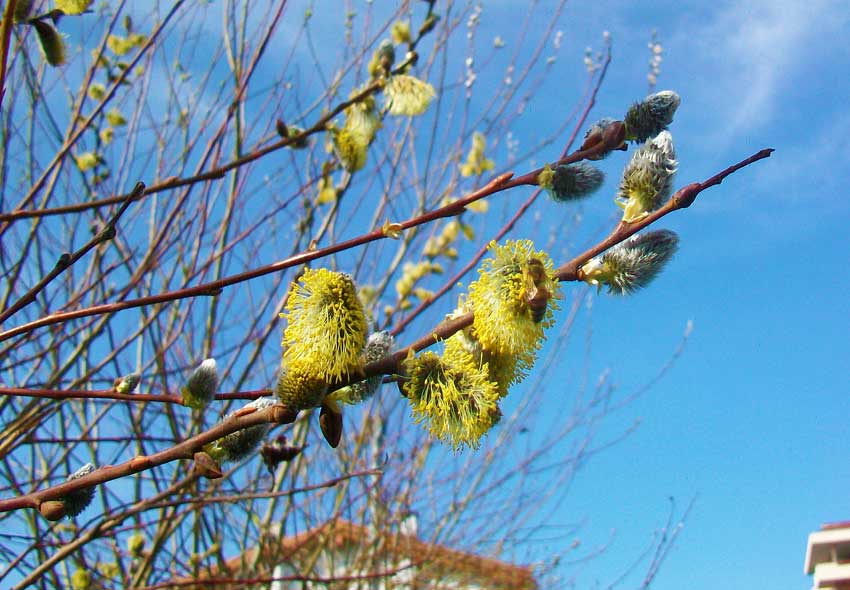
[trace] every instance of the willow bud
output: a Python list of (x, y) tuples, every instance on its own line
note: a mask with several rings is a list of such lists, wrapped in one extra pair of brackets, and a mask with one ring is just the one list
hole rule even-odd
[(643, 142), (655, 136), (666, 129), (671, 122), (680, 103), (680, 97), (676, 92), (667, 90), (647, 96), (643, 101), (636, 103), (629, 109), (624, 119), (627, 130), (627, 138), (639, 142)]
[(201, 365), (195, 369), (186, 384), (181, 390), (182, 394), (183, 404), (194, 409), (202, 409), (208, 405), (213, 399), (217, 391), (219, 380), (215, 358), (210, 358), (203, 361)]
[(36, 31), (40, 49), (45, 59), (50, 65), (55, 66), (63, 65), (66, 60), (65, 48), (62, 36), (53, 26), (46, 22), (38, 20), (31, 21)]
[(114, 386), (115, 391), (122, 394), (128, 394), (133, 392), (141, 381), (141, 373), (137, 371), (134, 372), (119, 378), (114, 381)]
[(593, 165), (582, 162), (577, 164), (561, 165), (551, 168), (547, 165), (538, 176), (538, 185), (545, 189), (554, 200), (560, 202), (574, 201), (589, 195), (597, 190), (604, 181), (604, 173)]
[(664, 266), (672, 257), (678, 246), (678, 237), (674, 232), (667, 230), (658, 230), (635, 235), (607, 251), (602, 257), (591, 260), (580, 269), (580, 277), (587, 282), (600, 288), (605, 285), (610, 293), (621, 295), (628, 295), (648, 285), (662, 270)]
[(678, 164), (673, 146), (672, 137), (668, 131), (663, 131), (654, 138), (642, 145), (634, 154), (624, 170), (617, 197), (615, 202), (624, 210), (623, 221), (628, 223), (636, 221), (657, 209), (669, 198), (672, 192), (673, 180)]
[[(65, 516), (72, 518), (78, 515), (90, 504), (93, 499), (95, 491), (94, 486), (87, 486), (64, 495), (57, 499), (43, 502), (39, 505), (39, 512), (47, 519), (53, 521), (58, 520)], [(72, 481), (83, 477), (93, 472), (95, 469), (93, 464), (87, 463), (67, 477), (66, 481)]]
[[(270, 424), (261, 424), (238, 430), (225, 436), (206, 446), (204, 450), (216, 461), (239, 461), (252, 455), (257, 449), (270, 428)], [(239, 414), (243, 413), (247, 409), (261, 410), (276, 404), (275, 398), (269, 396), (259, 398), (247, 404), (241, 409), (226, 416), (223, 422)]]

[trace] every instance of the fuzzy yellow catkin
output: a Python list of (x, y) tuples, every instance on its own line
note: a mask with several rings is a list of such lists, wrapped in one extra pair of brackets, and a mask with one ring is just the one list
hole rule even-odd
[(67, 15), (76, 15), (85, 12), (93, 2), (93, 0), (55, 0), (55, 7)]
[(397, 116), (414, 116), (422, 114), (428, 107), (436, 94), (433, 87), (426, 82), (412, 76), (399, 74), (392, 77), (383, 89), (389, 114)]
[(417, 423), (424, 423), (432, 436), (451, 445), (456, 452), (466, 447), (478, 448), (482, 436), (497, 423), (501, 415), (498, 405), (499, 394), (497, 386), (489, 377), (486, 371), (470, 354), (458, 350), (455, 355), (441, 357), (430, 351), (409, 358), (402, 364), (407, 378), (403, 386)]
[(287, 320), (282, 343), (284, 350), (282, 365), (285, 369), (295, 362), (310, 366), (315, 376), (328, 382), (344, 378), (357, 371), (360, 363), (359, 358), (366, 342), (368, 328), (364, 311), (352, 279), (348, 274), (322, 269), (307, 269), (294, 287), (281, 316)]
[[(560, 291), (557, 281), (553, 280), (554, 265), (546, 252), (534, 250), (534, 244), (529, 240), (508, 241), (502, 246), (492, 243), (490, 247), (492, 255), (482, 263), (478, 279), (469, 285), (468, 304), (474, 313), (473, 334), (486, 350), (501, 354), (508, 354), (520, 357), (534, 354), (540, 346), (544, 336), (544, 330), (554, 323), (553, 311), (557, 306)], [(544, 289), (548, 295), (547, 300), (543, 302), (542, 315), (538, 317), (539, 308), (532, 304), (534, 295)], [(539, 277), (531, 276), (535, 268)]]

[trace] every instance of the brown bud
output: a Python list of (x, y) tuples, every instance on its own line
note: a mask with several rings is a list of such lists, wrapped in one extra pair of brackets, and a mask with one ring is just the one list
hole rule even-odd
[(274, 441), (263, 443), (260, 453), (264, 463), (271, 473), (273, 474), (278, 465), (282, 462), (288, 462), (295, 458), (306, 447), (302, 446), (288, 446), (286, 437), (281, 435), (277, 437)]
[(210, 479), (218, 479), (223, 477), (223, 474), (219, 465), (207, 452), (198, 452), (194, 454), (194, 464), (192, 470), (193, 474)]
[(341, 439), (343, 423), (342, 414), (335, 411), (328, 405), (323, 405), (321, 409), (319, 420), (322, 432), (327, 442), (332, 448), (336, 448), (339, 444)]
[(276, 131), (280, 137), (287, 138), (289, 135), (289, 131), (287, 126), (282, 120), (278, 119), (275, 125)]
[(282, 424), (289, 424), (295, 421), (299, 412), (292, 409), (285, 405), (277, 404), (272, 408), (272, 419), (275, 423)]
[(626, 129), (622, 121), (617, 121), (609, 119), (603, 119), (593, 125), (587, 134), (580, 148), (580, 151), (592, 151), (585, 158), (589, 160), (598, 160), (603, 159), (611, 150), (627, 150), (625, 143)]
[(626, 150), (625, 142), (626, 132), (626, 128), (622, 121), (615, 121), (606, 127), (602, 134), (602, 139), (606, 147), (606, 150)]
[(60, 500), (49, 500), (40, 503), (39, 507), (39, 511), (43, 517), (50, 521), (58, 521), (66, 515), (65, 504)]
[(702, 188), (701, 183), (691, 183), (678, 191), (673, 196), (674, 201), (677, 208), (687, 208), (693, 203)]

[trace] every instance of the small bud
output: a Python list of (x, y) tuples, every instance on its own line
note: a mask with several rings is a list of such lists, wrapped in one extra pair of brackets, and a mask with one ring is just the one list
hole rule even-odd
[(41, 502), (38, 509), (41, 515), (46, 519), (50, 521), (58, 521), (66, 515), (65, 506), (61, 500), (50, 500)]
[(399, 116), (413, 116), (423, 114), (435, 96), (435, 90), (430, 84), (412, 76), (400, 74), (392, 77), (383, 89), (389, 114)]
[(91, 574), (86, 569), (76, 569), (71, 577), (71, 586), (72, 590), (90, 590), (92, 581)]
[(673, 179), (678, 163), (676, 159), (670, 132), (664, 131), (638, 148), (624, 170), (616, 202), (624, 211), (622, 222), (630, 223), (638, 220), (657, 209), (669, 198), (672, 191)]
[(146, 543), (146, 539), (144, 535), (140, 533), (136, 533), (128, 538), (127, 543), (127, 550), (131, 557), (136, 558), (142, 557)]
[(625, 128), (622, 122), (609, 118), (603, 118), (592, 125), (587, 131), (583, 142), (580, 148), (581, 151), (589, 150), (595, 148), (601, 151), (597, 154), (588, 157), (588, 159), (595, 160), (599, 160), (604, 158), (613, 150), (625, 150), (627, 149), (624, 143), (625, 132)]
[(89, 85), (87, 93), (91, 99), (99, 101), (105, 96), (106, 90), (104, 85), (96, 82)]
[(85, 172), (94, 168), (100, 161), (96, 153), (90, 152), (84, 152), (74, 157), (76, 165), (81, 172)]
[(305, 446), (288, 446), (286, 437), (281, 435), (271, 442), (264, 442), (261, 449), (260, 453), (264, 463), (272, 475), (277, 467), (281, 462), (287, 462), (293, 459), (304, 450)]
[(394, 43), (399, 44), (410, 43), (411, 39), (410, 25), (410, 21), (395, 21), (391, 27), (390, 34)]
[(377, 58), (382, 69), (386, 72), (390, 71), (395, 61), (395, 49), (392, 42), (385, 39), (380, 44), (377, 50)]
[(678, 237), (674, 232), (667, 230), (657, 230), (635, 235), (609, 250), (600, 258), (595, 258), (581, 267), (579, 276), (588, 283), (600, 287), (605, 284), (611, 294), (628, 295), (648, 285), (662, 270), (664, 266), (672, 257), (678, 246)]
[[(376, 392), (383, 380), (383, 375), (375, 375), (364, 380), (342, 388), (332, 393), (330, 397), (336, 402), (351, 405), (359, 404), (370, 398)], [(371, 334), (368, 339), (364, 351), (364, 357), (366, 363), (382, 360), (392, 353), (395, 338), (387, 331), (380, 331)]]
[(328, 444), (333, 448), (337, 448), (340, 442), (342, 433), (343, 423), (342, 415), (335, 403), (331, 402), (322, 404), (319, 418), (321, 430)]
[(220, 465), (207, 453), (202, 451), (194, 453), (194, 462), (192, 472), (196, 475), (209, 479), (219, 479), (223, 477)]
[(141, 381), (141, 373), (137, 371), (114, 380), (114, 387), (115, 391), (122, 394), (128, 394), (133, 392)]
[(382, 226), (382, 234), (393, 239), (398, 239), (401, 237), (403, 230), (402, 224), (398, 223), (390, 222), (388, 218)]
[(593, 165), (582, 162), (577, 164), (559, 165), (553, 169), (547, 165), (538, 177), (539, 186), (545, 189), (554, 200), (560, 202), (574, 201), (589, 195), (597, 190), (602, 184), (604, 180), (604, 173)]
[(486, 137), (481, 133), (477, 131), (473, 133), (471, 147), (465, 162), (461, 166), (461, 175), (464, 177), (477, 176), (494, 169), (495, 163), (492, 159), (485, 157), (484, 152), (486, 145)]
[(40, 20), (34, 20), (30, 22), (35, 27), (41, 51), (45, 59), (50, 65), (55, 66), (63, 65), (66, 60), (64, 42), (61, 35), (52, 25)]
[(419, 33), (420, 37), (428, 33), (433, 30), (437, 23), (440, 19), (440, 16), (432, 12), (427, 17), (420, 28)]
[[(213, 460), (222, 462), (229, 461), (239, 461), (249, 457), (255, 452), (267, 433), (270, 426), (268, 423), (245, 428), (229, 434), (213, 442), (204, 449)], [(269, 396), (259, 398), (247, 404), (241, 409), (226, 416), (223, 422), (248, 409), (259, 410), (272, 406), (276, 403), (275, 398)]]
[(183, 404), (194, 409), (202, 409), (212, 401), (217, 391), (219, 380), (215, 359), (210, 358), (203, 361), (201, 365), (193, 372), (185, 386), (181, 390), (182, 394)]
[(659, 92), (648, 96), (642, 101), (633, 105), (628, 111), (624, 119), (627, 130), (627, 138), (634, 141), (643, 142), (655, 136), (666, 129), (671, 122), (680, 103), (680, 98), (677, 93), (669, 90)]
[[(302, 133), (303, 133), (303, 129), (296, 126), (288, 126), (281, 120), (276, 120), (276, 132), (283, 138), (291, 138), (296, 137)], [(307, 136), (303, 136), (288, 144), (288, 147), (294, 149), (302, 149), (308, 147), (309, 144)]]
[[(70, 517), (74, 517), (78, 515), (90, 504), (94, 497), (95, 491), (94, 486), (88, 486), (69, 493), (59, 498), (64, 506), (64, 515)], [(92, 463), (87, 463), (67, 477), (67, 481), (72, 481), (83, 477), (93, 472), (96, 469)]]
[(107, 121), (111, 126), (116, 127), (120, 127), (125, 126), (127, 122), (126, 118), (116, 107), (107, 112), (106, 117)]

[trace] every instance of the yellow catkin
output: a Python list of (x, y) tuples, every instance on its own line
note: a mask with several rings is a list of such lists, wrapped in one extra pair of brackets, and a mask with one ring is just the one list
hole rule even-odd
[(324, 269), (307, 269), (295, 286), (288, 300), (285, 313), (280, 315), (288, 320), (282, 343), (285, 349), (283, 359), (283, 367), (290, 367), (292, 363), (307, 363), (316, 377), (328, 382), (344, 378), (357, 371), (359, 364), (359, 356), (366, 342), (367, 332), (366, 318), (353, 281), (349, 275)]
[(456, 452), (466, 447), (478, 448), (482, 436), (497, 423), (501, 415), (498, 405), (499, 394), (497, 385), (490, 380), (485, 367), (481, 367), (472, 355), (458, 350), (453, 355), (442, 358), (433, 352), (426, 352), (406, 360), (403, 366), (408, 378), (403, 387), (417, 423), (424, 423), (432, 436), (451, 445)]
[(514, 355), (519, 359), (534, 354), (541, 344), (545, 329), (554, 323), (553, 310), (557, 308), (559, 289), (557, 282), (551, 278), (554, 271), (552, 261), (545, 252), (535, 250), (531, 240), (507, 241), (504, 246), (491, 244), (492, 256), (484, 261), (479, 271), (479, 278), (469, 286), (468, 304), (474, 312), (473, 335), (482, 345), (484, 349), (494, 353)]

